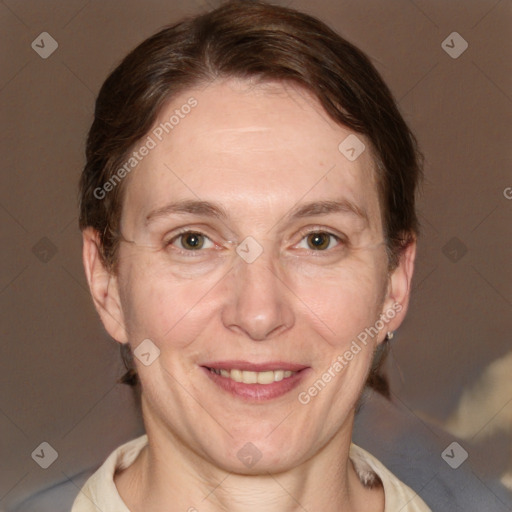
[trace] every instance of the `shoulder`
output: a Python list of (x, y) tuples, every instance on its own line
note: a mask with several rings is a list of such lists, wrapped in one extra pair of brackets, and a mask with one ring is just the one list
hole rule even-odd
[(350, 457), (359, 475), (366, 479), (370, 479), (370, 474), (375, 473), (380, 479), (384, 488), (385, 502), (385, 512), (391, 512), (399, 510), (403, 512), (431, 512), (431, 510), (420, 497), (417, 493), (401, 481), (376, 458), (364, 449), (352, 443), (350, 449)]
[(116, 512), (130, 512), (121, 498), (114, 483), (114, 475), (117, 470), (124, 469), (132, 464), (140, 452), (147, 444), (147, 434), (122, 445), (112, 452), (102, 465), (87, 481), (80, 491), (75, 500), (72, 507), (71, 512), (96, 512), (99, 510), (116, 510)]
[(443, 451), (454, 441), (459, 442), (472, 455), (471, 446), (426, 420), (420, 420), (412, 410), (398, 400), (389, 401), (377, 393), (367, 392), (354, 422), (353, 442), (369, 452), (395, 476), (421, 496), (424, 501), (434, 510), (449, 510), (453, 512), (480, 512), (484, 510), (505, 510), (503, 506), (510, 503), (510, 496), (503, 487), (488, 479), (491, 473), (489, 463), (477, 472), (475, 465), (464, 464), (454, 470), (446, 462), (442, 456)]

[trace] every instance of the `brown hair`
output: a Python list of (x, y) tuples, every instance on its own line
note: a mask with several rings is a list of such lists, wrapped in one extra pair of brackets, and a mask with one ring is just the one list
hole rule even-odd
[[(96, 103), (94, 120), (87, 139), (86, 162), (80, 181), (80, 229), (92, 227), (99, 232), (103, 262), (115, 273), (118, 234), (125, 180), (121, 181), (100, 199), (95, 192), (103, 187), (125, 163), (134, 147), (150, 130), (164, 104), (181, 92), (216, 79), (233, 77), (264, 82), (285, 81), (298, 85), (315, 96), (333, 120), (365, 136), (370, 143), (376, 166), (380, 203), (383, 216), (383, 227), (391, 269), (396, 265), (401, 252), (417, 235), (418, 223), (415, 208), (415, 192), (421, 173), (420, 156), (415, 139), (403, 119), (388, 88), (368, 58), (359, 50), (315, 18), (291, 9), (259, 2), (238, 0), (229, 2), (210, 12), (190, 18), (159, 31), (136, 47), (110, 75), (101, 88)], [(127, 358), (132, 374), (125, 376), (125, 381), (132, 383), (135, 376), (132, 363)], [(369, 383), (380, 375), (372, 370)]]

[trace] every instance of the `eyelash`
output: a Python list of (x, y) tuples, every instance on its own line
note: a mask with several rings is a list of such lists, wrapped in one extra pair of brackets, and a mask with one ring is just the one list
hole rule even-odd
[[(331, 232), (321, 228), (317, 228), (307, 231), (301, 231), (302, 238), (300, 239), (299, 243), (310, 234), (323, 234), (334, 238), (340, 245), (347, 245), (348, 242), (344, 236), (337, 235)], [(173, 237), (166, 241), (164, 243), (165, 248), (172, 245), (174, 241), (187, 234), (196, 234), (204, 237), (211, 241), (211, 239), (205, 234), (200, 231), (192, 230), (187, 228), (176, 233)], [(174, 248), (180, 253), (189, 257), (198, 257), (204, 250), (186, 250), (178, 248)], [(307, 250), (308, 252), (316, 255), (323, 252), (330, 252), (335, 249), (320, 250)], [(194, 253), (198, 253), (195, 256)]]

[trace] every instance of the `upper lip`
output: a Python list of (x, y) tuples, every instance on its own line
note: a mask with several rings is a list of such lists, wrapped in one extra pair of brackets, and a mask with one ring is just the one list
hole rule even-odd
[(209, 368), (221, 370), (228, 370), (237, 369), (243, 371), (251, 371), (258, 372), (282, 370), (287, 371), (292, 371), (296, 372), (308, 368), (308, 366), (300, 364), (280, 361), (272, 361), (261, 363), (253, 363), (248, 361), (236, 360), (231, 360), (227, 361), (222, 361), (208, 362), (200, 365)]

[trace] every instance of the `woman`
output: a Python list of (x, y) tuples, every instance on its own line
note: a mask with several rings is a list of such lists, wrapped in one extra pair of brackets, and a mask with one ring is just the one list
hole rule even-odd
[(376, 383), (372, 366), (406, 313), (413, 270), (417, 229), (414, 198), (420, 171), (415, 140), (402, 119), (388, 90), (366, 56), (316, 19), (286, 8), (238, 0), (159, 32), (136, 48), (107, 79), (100, 92), (87, 145), (87, 161), (81, 180), (80, 226), (83, 232), (85, 271), (95, 304), (108, 333), (135, 357), (126, 381), (139, 382), (146, 435), (117, 449), (79, 492), (72, 511), (293, 511), (428, 511), (425, 502), (368, 453), (350, 442), (355, 410), (366, 382)]

